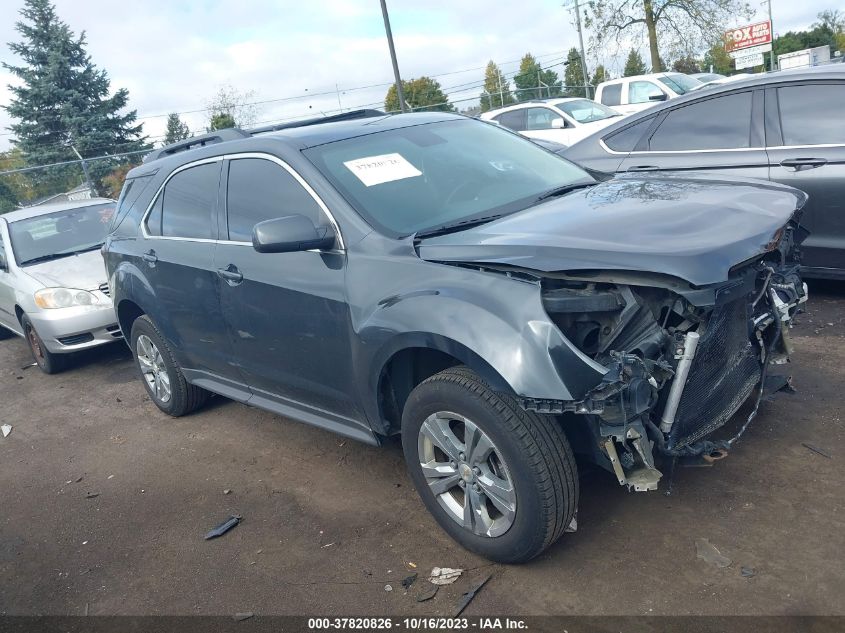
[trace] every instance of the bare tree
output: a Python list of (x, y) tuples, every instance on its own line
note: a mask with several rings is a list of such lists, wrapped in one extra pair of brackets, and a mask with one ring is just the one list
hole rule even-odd
[(678, 57), (713, 44), (721, 39), (726, 29), (753, 15), (750, 6), (743, 0), (590, 0), (587, 5), (586, 14), (587, 23), (594, 33), (591, 43), (595, 51), (604, 50), (610, 44), (614, 44), (619, 48), (628, 46), (644, 36), (647, 40), (653, 72), (662, 69), (661, 48), (672, 57)]
[(252, 90), (242, 92), (230, 85), (223, 85), (206, 105), (209, 118), (209, 129), (219, 129), (223, 127), (232, 127), (236, 126), (246, 128), (253, 126), (258, 119), (258, 109), (254, 101), (256, 93)]

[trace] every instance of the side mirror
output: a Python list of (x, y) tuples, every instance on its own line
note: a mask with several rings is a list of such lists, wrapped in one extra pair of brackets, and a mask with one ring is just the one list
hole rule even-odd
[(662, 92), (659, 93), (653, 93), (648, 96), (649, 101), (658, 102), (666, 101), (669, 96)]
[(258, 223), (253, 230), (252, 240), (254, 249), (262, 253), (272, 253), (295, 252), (316, 249), (332, 249), (335, 244), (335, 236), (332, 229), (328, 226), (317, 227), (310, 219), (303, 215), (295, 214)]
[(558, 117), (551, 120), (551, 129), (562, 129), (566, 127), (565, 121), (562, 117)]

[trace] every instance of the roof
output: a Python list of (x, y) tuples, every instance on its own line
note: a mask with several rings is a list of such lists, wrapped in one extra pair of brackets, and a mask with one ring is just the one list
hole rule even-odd
[(679, 75), (685, 73), (681, 73), (672, 71), (668, 71), (664, 72), (654, 73), (630, 76), (626, 76), (605, 81), (598, 84), (597, 88), (603, 85), (618, 83), (627, 80), (655, 79), (672, 75)]
[(585, 97), (550, 97), (552, 98), (537, 99), (510, 104), (502, 107), (495, 108), (485, 112), (480, 115), (482, 119), (487, 119), (491, 116), (503, 112), (530, 107), (535, 107), (539, 104), (551, 105), (553, 106), (564, 103), (576, 101), (593, 101)]
[(0, 217), (9, 222), (14, 222), (20, 220), (28, 219), (57, 212), (103, 204), (114, 204), (116, 201), (106, 198), (92, 198), (90, 199), (37, 205), (11, 211), (1, 215)]

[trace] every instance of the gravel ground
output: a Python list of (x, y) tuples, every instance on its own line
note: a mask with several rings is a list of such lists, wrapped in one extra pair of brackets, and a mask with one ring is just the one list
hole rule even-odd
[[(146, 397), (123, 344), (80, 355), (68, 372), (48, 377), (32, 367), (22, 339), (0, 342), (0, 422), (14, 425), (10, 437), (0, 439), (0, 614), (237, 614), (407, 614), (450, 615), (458, 598), (478, 579), (494, 574), (465, 614), (845, 614), (842, 550), (845, 545), (845, 437), (841, 407), (845, 385), (845, 293), (842, 284), (812, 284), (813, 297), (794, 331), (796, 353), (791, 367), (797, 392), (763, 403), (759, 416), (730, 456), (710, 468), (678, 468), (672, 493), (628, 493), (607, 473), (590, 471), (582, 474), (578, 532), (565, 536), (542, 557), (523, 566), (492, 565), (455, 545), (425, 512), (406, 476), (399, 446), (370, 447), (217, 397), (199, 413), (175, 421), (161, 414)], [(427, 583), (419, 579), (406, 593), (400, 581), (415, 571), (425, 576), (435, 566), (465, 568), (464, 576), (425, 603), (415, 599)], [(697, 558), (695, 541), (704, 537), (732, 562), (724, 568)], [(242, 524), (218, 540), (203, 541), (205, 532), (232, 514), (244, 515)], [(804, 442), (820, 448), (829, 458), (805, 448)]]

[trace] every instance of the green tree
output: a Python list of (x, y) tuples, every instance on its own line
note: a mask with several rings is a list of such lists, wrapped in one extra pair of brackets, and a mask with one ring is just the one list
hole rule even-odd
[(528, 52), (521, 60), (518, 72), (513, 78), (516, 89), (516, 97), (518, 101), (527, 101), (547, 97), (559, 96), (562, 91), (561, 83), (556, 72), (549, 70), (543, 70), (542, 65)]
[(485, 70), (484, 89), (480, 97), (480, 106), (482, 112), (512, 104), (515, 102), (509, 83), (497, 65), (492, 60), (489, 61)]
[[(8, 44), (10, 50), (23, 61), (18, 65), (3, 62), (2, 66), (20, 81), (9, 87), (12, 97), (5, 109), (15, 121), (9, 128), (14, 135), (13, 144), (21, 150), (30, 165), (40, 165), (76, 159), (76, 151), (85, 158), (147, 149), (148, 145), (134, 110), (122, 114), (128, 103), (128, 91), (122, 88), (110, 96), (110, 81), (106, 71), (96, 68), (86, 50), (86, 37), (84, 31), (77, 37), (58, 16), (50, 0), (26, 0), (20, 12), (23, 19), (15, 24), (22, 40)], [(80, 169), (76, 166), (54, 167), (39, 173), (39, 182), (45, 193), (55, 193), (78, 183)], [(96, 189), (101, 187), (103, 177), (123, 161), (116, 159), (90, 162), (89, 167)]]
[(645, 36), (649, 49), (650, 64), (653, 69), (661, 69), (660, 51), (675, 52), (699, 49), (718, 40), (727, 28), (752, 15), (752, 9), (746, 0), (587, 0), (586, 24), (594, 34), (591, 40), (592, 49), (606, 54), (608, 45), (613, 44), (618, 48), (624, 43)]
[(676, 72), (690, 74), (701, 72), (699, 65), (699, 61), (691, 54), (687, 54), (675, 60), (672, 65), (672, 69)]
[(234, 127), (248, 128), (254, 125), (258, 117), (258, 110), (256, 105), (253, 101), (255, 97), (255, 92), (250, 90), (242, 92), (230, 85), (222, 85), (207, 104), (209, 119), (208, 127), (209, 131)]
[(736, 71), (733, 64), (733, 60), (726, 51), (722, 41), (718, 44), (713, 46), (705, 53), (701, 66), (704, 71), (710, 72), (712, 68), (712, 72), (724, 75), (728, 75)]
[(190, 128), (179, 117), (177, 113), (172, 113), (168, 115), (165, 134), (162, 144), (167, 145), (186, 139), (190, 136)]
[(11, 188), (0, 179), (0, 214), (5, 213), (18, 207), (18, 200)]
[[(403, 80), (402, 84), (404, 96), (407, 104), (412, 111), (443, 111), (452, 112), (456, 110), (448, 100), (448, 96), (443, 92), (440, 83), (426, 75), (418, 78), (409, 80)], [(401, 109), (395, 85), (391, 85), (387, 92), (385, 99), (385, 109), (390, 112), (400, 111)]]
[(212, 113), (209, 124), (209, 131), (213, 131), (237, 127), (237, 123), (235, 119), (230, 113), (223, 112)]
[(627, 77), (632, 76), (646, 74), (646, 67), (639, 52), (635, 49), (631, 49), (627, 58), (623, 73), (623, 76)]
[(583, 67), (581, 57), (576, 48), (572, 47), (568, 52), (564, 75), (564, 96), (569, 97), (587, 97), (586, 89), (583, 85), (584, 81)]
[(610, 76), (603, 65), (599, 64), (596, 68), (594, 73), (590, 81), (593, 87), (597, 87), (599, 84), (609, 80)]

